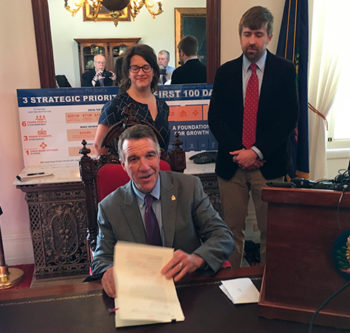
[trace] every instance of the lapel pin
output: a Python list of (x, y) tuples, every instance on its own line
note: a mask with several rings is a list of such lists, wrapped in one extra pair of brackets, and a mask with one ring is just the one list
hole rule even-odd
[(173, 201), (177, 200), (176, 199), (176, 198), (173, 194), (171, 197), (172, 202)]

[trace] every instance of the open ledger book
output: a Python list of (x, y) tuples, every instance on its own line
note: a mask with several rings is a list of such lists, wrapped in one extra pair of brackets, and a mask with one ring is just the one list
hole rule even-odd
[(184, 321), (184, 316), (177, 295), (173, 280), (168, 280), (160, 272), (161, 268), (172, 258), (174, 249), (119, 241), (115, 246), (114, 255), (114, 273), (117, 290), (117, 297), (115, 300), (115, 306), (117, 309), (115, 313), (115, 321), (116, 327), (131, 326), (160, 323), (165, 323), (175, 321)]

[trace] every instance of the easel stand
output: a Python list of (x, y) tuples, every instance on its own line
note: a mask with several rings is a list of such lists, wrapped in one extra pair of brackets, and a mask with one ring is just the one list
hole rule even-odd
[[(24, 274), (24, 273), (21, 269), (13, 268), (8, 268), (8, 267), (5, 262), (4, 252), (2, 238), (1, 231), (1, 227), (0, 229), (0, 290), (10, 288), (14, 286), (20, 282)], [(0, 217), (2, 214), (2, 210), (0, 206)]]

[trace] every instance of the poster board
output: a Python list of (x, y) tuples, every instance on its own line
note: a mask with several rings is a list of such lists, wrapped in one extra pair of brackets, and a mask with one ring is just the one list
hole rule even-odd
[[(118, 92), (118, 87), (101, 87), (99, 88), (71, 88), (49, 89), (17, 89), (17, 95), (23, 156), (25, 167), (50, 163), (63, 163), (79, 161), (80, 157), (79, 150), (82, 146), (81, 141), (85, 139), (94, 156), (93, 143), (99, 117), (103, 105), (114, 98)], [(207, 120), (209, 104), (212, 88), (212, 84), (198, 84), (194, 85), (177, 85), (161, 86), (156, 94), (169, 105), (169, 127), (171, 132), (169, 150), (173, 150), (172, 143), (175, 138), (175, 133), (179, 132), (184, 151), (192, 151), (213, 150), (217, 148), (217, 144), (213, 136), (210, 132)]]

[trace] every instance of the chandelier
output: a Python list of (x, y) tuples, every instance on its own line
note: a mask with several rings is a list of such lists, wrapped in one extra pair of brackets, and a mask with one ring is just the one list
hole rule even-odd
[(91, 8), (94, 20), (96, 20), (101, 9), (102, 5), (110, 11), (110, 14), (113, 19), (115, 26), (118, 26), (119, 17), (123, 15), (123, 11), (127, 6), (128, 8), (133, 21), (144, 5), (148, 11), (153, 18), (163, 12), (161, 0), (78, 0), (74, 2), (73, 7), (68, 5), (68, 0), (64, 0), (65, 8), (74, 16), (84, 5), (89, 5)]

